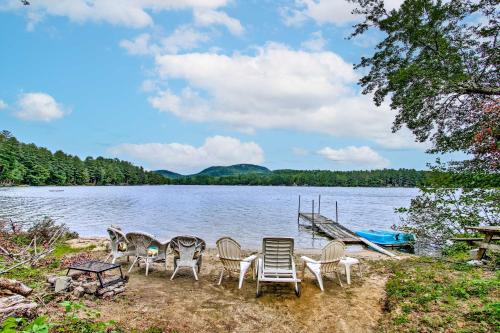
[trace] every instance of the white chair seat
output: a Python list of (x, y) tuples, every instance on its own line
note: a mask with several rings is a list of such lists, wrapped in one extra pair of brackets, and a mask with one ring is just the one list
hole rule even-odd
[(354, 258), (350, 257), (345, 257), (340, 260), (340, 265), (343, 265), (346, 276), (347, 283), (351, 285), (351, 266), (358, 265), (359, 275), (361, 276), (362, 274), (361, 269), (361, 265), (359, 259)]

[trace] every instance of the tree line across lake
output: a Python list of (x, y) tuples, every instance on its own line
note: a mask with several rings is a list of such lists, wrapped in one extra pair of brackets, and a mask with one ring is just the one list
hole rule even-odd
[(83, 160), (76, 156), (70, 155), (60, 151), (53, 153), (45, 148), (19, 142), (10, 132), (4, 131), (0, 133), (0, 185), (131, 185), (154, 184), (205, 185), (270, 185), (299, 186), (392, 187), (414, 187), (434, 184), (438, 178), (441, 186), (458, 187), (500, 187), (500, 177), (493, 174), (471, 175), (456, 175), (448, 173), (402, 169), (397, 170), (391, 169), (358, 171), (296, 170), (278, 170), (261, 173), (252, 172), (225, 176), (197, 175), (184, 176), (174, 179), (170, 179), (152, 171), (146, 171), (142, 168), (125, 161), (100, 157), (95, 158), (89, 157)]
[(109, 159), (101, 157), (94, 158), (88, 157), (83, 161), (77, 156), (70, 155), (60, 151), (53, 153), (47, 149), (33, 144), (27, 144), (20, 142), (6, 130), (0, 133), (0, 185), (115, 185), (164, 184), (170, 182), (166, 178), (153, 172), (146, 171), (141, 167), (134, 166), (129, 162), (116, 159)]
[(428, 172), (408, 169), (385, 169), (383, 170), (359, 171), (339, 171), (317, 170), (277, 170), (266, 173), (252, 173), (227, 176), (207, 176), (203, 175), (187, 176), (171, 180), (171, 184), (189, 184), (212, 185), (270, 185), (301, 186), (337, 186), (354, 187), (358, 186), (369, 187), (414, 187), (427, 182)]

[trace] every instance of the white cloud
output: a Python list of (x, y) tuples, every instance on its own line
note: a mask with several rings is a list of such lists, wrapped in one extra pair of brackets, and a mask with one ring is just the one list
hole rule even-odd
[(132, 40), (122, 40), (119, 45), (123, 48), (126, 49), (129, 54), (136, 55), (145, 55), (153, 53), (156, 51), (154, 45), (151, 45), (150, 42), (151, 36), (147, 33), (142, 33)]
[(7, 103), (2, 100), (0, 100), (0, 110), (5, 109), (8, 107)]
[(195, 147), (191, 145), (176, 143), (167, 143), (123, 144), (110, 148), (109, 151), (113, 156), (118, 156), (136, 159), (147, 164), (153, 169), (166, 169), (179, 172), (193, 172), (205, 167), (216, 165), (229, 165), (242, 163), (261, 164), (264, 160), (264, 153), (260, 146), (254, 142), (242, 142), (238, 139), (232, 137), (222, 136), (213, 136), (206, 139), (203, 145), (199, 147)]
[(154, 80), (148, 79), (146, 79), (141, 83), (140, 90), (144, 92), (153, 92), (159, 89), (158, 85), (157, 84)]
[(293, 50), (281, 44), (270, 43), (257, 49), (255, 55), (245, 55), (236, 53), (231, 56), (211, 53), (191, 53), (175, 55), (156, 56), (157, 72), (160, 80), (179, 79), (187, 81), (186, 87), (179, 93), (168, 90), (159, 93), (150, 99), (151, 105), (163, 112), (170, 112), (184, 119), (200, 122), (221, 122), (248, 133), (261, 129), (284, 128), (323, 133), (339, 137), (362, 138), (370, 140), (385, 147), (394, 148), (417, 147), (407, 129), (392, 135), (391, 128), (395, 113), (385, 104), (379, 108), (374, 106), (370, 96), (365, 96), (359, 93), (356, 87), (358, 76), (353, 70), (352, 65), (333, 52), (316, 52), (312, 53), (300, 50)]
[(310, 40), (304, 41), (301, 45), (304, 49), (317, 52), (322, 51), (325, 47), (327, 43), (327, 40), (322, 36), (322, 32), (321, 31), (317, 31), (313, 33), (312, 32)]
[(53, 97), (45, 93), (37, 92), (33, 93), (25, 93), (21, 95), (17, 103), (17, 107), (14, 115), (19, 118), (24, 120), (49, 122), (56, 119), (63, 117), (66, 113), (63, 106), (57, 102)]
[(160, 38), (156, 41), (152, 43), (152, 37), (149, 33), (144, 33), (131, 40), (123, 40), (119, 43), (122, 48), (126, 49), (129, 54), (136, 55), (144, 55), (173, 54), (177, 53), (183, 50), (191, 50), (199, 47), (201, 43), (206, 42), (210, 39), (208, 35), (200, 32), (188, 26), (180, 26), (173, 33), (166, 37)]
[[(293, 26), (300, 25), (309, 18), (320, 24), (334, 24), (340, 26), (359, 20), (357, 15), (352, 14), (353, 9), (356, 8), (354, 4), (345, 0), (295, 0), (294, 5), (281, 8), (280, 12), (284, 23), (288, 26)], [(386, 0), (385, 3), (386, 8), (392, 9), (400, 6), (403, 0)]]
[(316, 152), (320, 155), (328, 159), (337, 163), (358, 169), (369, 168), (385, 168), (389, 166), (390, 162), (371, 148), (367, 146), (355, 147), (357, 146), (348, 146), (348, 147), (337, 149), (326, 147)]
[(186, 26), (181, 26), (175, 30), (172, 34), (165, 38), (161, 39), (161, 44), (162, 50), (167, 53), (176, 53), (182, 50), (188, 50), (197, 48), (200, 44), (209, 40), (209, 38), (207, 35), (193, 29), (193, 28)]
[(309, 153), (310, 152), (306, 149), (298, 147), (294, 147), (293, 146), (292, 151), (295, 156), (307, 156)]
[(221, 25), (225, 26), (233, 35), (239, 36), (244, 33), (244, 29), (239, 20), (236, 19), (229, 16), (225, 13), (220, 11), (205, 9), (201, 10), (195, 10), (194, 13), (195, 22), (200, 26)]
[(34, 25), (47, 15), (54, 16), (63, 16), (75, 22), (81, 23), (89, 21), (100, 22), (104, 22), (116, 25), (121, 25), (134, 28), (142, 28), (153, 25), (153, 19), (149, 13), (167, 10), (182, 10), (186, 9), (201, 10), (212, 10), (226, 5), (230, 0), (119, 0), (42, 0), (30, 1), (30, 6), (23, 6), (19, 0), (7, 0), (4, 4), (0, 4), (0, 10), (22, 10), (27, 12), (28, 24), (28, 28), (33, 29)]

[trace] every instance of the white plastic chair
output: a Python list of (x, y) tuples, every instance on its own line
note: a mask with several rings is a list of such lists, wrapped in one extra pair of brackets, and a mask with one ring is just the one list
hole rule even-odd
[(295, 292), (298, 297), (301, 293), (300, 279), (297, 276), (293, 255), (294, 249), (294, 242), (293, 238), (263, 238), (262, 258), (258, 259), (257, 272), (257, 287), (256, 296), (259, 297), (261, 293), (260, 290), (261, 283), (265, 282), (282, 283), (293, 283), (295, 288)]
[(358, 268), (358, 273), (361, 278), (362, 276), (362, 269), (360, 260), (356, 258), (347, 257), (343, 257), (340, 261), (340, 266), (344, 266), (344, 270), (346, 275), (346, 279), (348, 284), (351, 284), (351, 267), (353, 266), (357, 266)]
[(218, 283), (219, 286), (222, 282), (223, 276), (225, 271), (232, 272), (236, 272), (239, 274), (239, 278), (238, 289), (241, 289), (243, 283), (244, 277), (247, 272), (249, 268), (252, 268), (252, 276), (255, 280), (255, 269), (254, 269), (256, 257), (258, 256), (252, 255), (245, 258), (242, 258), (241, 248), (240, 244), (233, 239), (228, 237), (224, 237), (218, 240), (216, 244), (218, 251), (218, 256), (222, 264), (223, 265)]
[(112, 259), (111, 263), (115, 263), (116, 259), (126, 256), (128, 260), (128, 256), (135, 256), (135, 249), (134, 245), (129, 242), (125, 234), (117, 227), (112, 226), (107, 229), (108, 234), (110, 238), (111, 249), (110, 253), (104, 261), (108, 261), (111, 257)]
[(135, 259), (128, 271), (130, 273), (136, 262), (140, 268), (140, 261), (144, 261), (146, 264), (146, 271), (145, 275), (147, 276), (149, 272), (149, 268), (152, 263), (159, 261), (165, 261), (165, 269), (167, 269), (167, 249), (170, 242), (162, 242), (158, 241), (155, 237), (147, 233), (139, 232), (131, 232), (126, 234), (126, 236), (129, 241), (135, 248)]
[(306, 267), (312, 273), (318, 282), (321, 291), (324, 291), (323, 281), (322, 276), (323, 274), (334, 273), (338, 280), (340, 285), (343, 286), (339, 274), (339, 265), (345, 252), (345, 244), (342, 242), (337, 240), (333, 240), (326, 245), (322, 250), (321, 257), (319, 261), (310, 258), (306, 256), (302, 256), (301, 258), (303, 262), (302, 277), (304, 277)]
[(195, 279), (198, 280), (198, 274), (201, 268), (202, 258), (202, 254), (206, 246), (205, 241), (197, 237), (191, 236), (178, 236), (171, 239), (170, 244), (171, 249), (174, 254), (174, 271), (171, 277), (171, 281), (174, 278), (180, 268), (188, 268), (192, 269)]

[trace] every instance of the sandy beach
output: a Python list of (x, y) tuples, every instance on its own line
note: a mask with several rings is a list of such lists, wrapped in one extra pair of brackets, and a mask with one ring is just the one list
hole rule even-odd
[[(363, 277), (359, 277), (356, 270), (352, 276), (352, 284), (348, 286), (342, 275), (343, 287), (337, 281), (330, 278), (325, 278), (325, 292), (321, 292), (311, 274), (307, 272), (302, 283), (302, 294), (300, 298), (296, 297), (291, 286), (272, 284), (264, 286), (262, 297), (255, 297), (256, 285), (249, 273), (242, 288), (238, 291), (236, 275), (225, 277), (221, 285), (217, 286), (221, 265), (216, 256), (216, 249), (209, 248), (204, 254), (199, 280), (196, 282), (189, 270), (182, 271), (170, 282), (173, 266), (170, 258), (166, 272), (163, 264), (155, 264), (154, 268), (147, 277), (144, 268), (135, 267), (130, 274), (126, 292), (112, 300), (103, 300), (90, 305), (100, 312), (103, 319), (117, 321), (120, 325), (129, 329), (142, 329), (153, 326), (159, 327), (167, 331), (190, 332), (373, 332), (381, 316), (384, 296), (384, 287), (387, 277), (370, 272), (369, 260), (386, 260), (387, 257), (371, 251), (350, 252), (349, 256), (361, 259), (363, 264)], [(296, 265), (301, 269), (300, 255), (307, 255), (313, 257), (319, 257), (319, 251), (297, 250), (295, 256)], [(72, 240), (73, 245), (80, 246), (89, 245), (88, 240)], [(101, 259), (105, 254), (98, 245), (93, 253)], [(125, 272), (129, 265), (125, 258), (122, 262)], [(93, 239), (90, 243), (97, 243), (100, 239)]]

